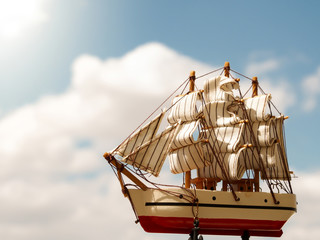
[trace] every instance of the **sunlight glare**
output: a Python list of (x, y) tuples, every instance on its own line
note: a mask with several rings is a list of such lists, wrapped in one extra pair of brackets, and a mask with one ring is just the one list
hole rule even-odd
[(11, 38), (19, 36), (26, 31), (31, 27), (40, 22), (42, 22), (47, 19), (47, 15), (42, 11), (41, 6), (43, 0), (0, 0), (0, 37)]

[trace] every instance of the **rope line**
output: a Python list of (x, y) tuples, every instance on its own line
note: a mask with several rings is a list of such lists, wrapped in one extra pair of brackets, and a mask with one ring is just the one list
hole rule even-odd
[[(258, 164), (259, 168), (272, 196), (275, 203), (278, 203), (275, 197), (273, 190), (275, 187), (279, 192), (281, 188), (287, 192), (292, 193), (292, 189), (290, 181), (290, 177), (286, 171), (287, 178), (282, 185), (279, 179), (274, 180), (269, 178), (261, 156), (261, 148), (258, 141), (255, 137), (252, 125), (253, 124), (250, 118), (243, 102), (240, 103), (238, 108), (241, 109), (244, 115), (245, 119), (248, 119), (248, 124), (244, 127), (248, 128), (249, 137), (243, 136), (244, 139), (250, 139), (258, 153), (257, 159), (252, 149), (250, 148), (253, 156), (252, 161), (245, 161), (246, 169), (245, 173), (247, 176), (249, 181), (253, 179), (249, 178), (253, 175), (253, 171), (254, 161)], [(129, 167), (128, 163), (121, 163), (125, 168), (152, 186), (151, 189), (157, 189), (173, 196), (181, 198), (181, 196), (187, 201), (193, 204), (193, 208), (192, 209), (194, 217), (196, 218), (198, 214), (198, 205), (196, 193), (196, 190), (192, 188), (188, 189), (184, 187), (184, 180), (181, 186), (155, 183), (148, 179), (149, 173), (144, 172), (136, 165)], [(226, 164), (223, 160), (223, 156), (217, 153), (221, 152), (222, 143), (214, 144), (218, 140), (213, 140), (213, 144), (209, 142), (208, 147), (210, 148), (213, 158), (211, 162), (215, 159), (221, 170), (222, 175), (226, 182), (235, 199), (238, 200), (238, 198), (231, 183)], [(188, 85), (189, 76), (184, 82), (162, 102), (138, 127), (114, 150), (112, 151), (111, 155), (135, 133), (140, 128), (171, 98), (175, 95), (177, 91), (183, 87), (181, 94), (185, 92)], [(195, 80), (199, 79), (219, 71), (221, 71), (220, 75), (222, 75), (226, 68), (222, 67), (197, 77), (196, 76)], [(230, 78), (235, 79), (231, 72), (243, 77), (252, 81), (252, 79), (230, 68), (229, 73)], [(202, 109), (209, 113), (210, 111), (204, 98), (203, 93), (201, 93), (201, 97)], [(201, 120), (202, 127), (207, 127), (214, 126), (210, 117), (208, 124), (205, 120)], [(286, 153), (286, 144), (284, 140), (284, 146), (279, 146), (284, 148), (281, 152), (281, 158), (284, 164)], [(175, 192), (167, 189), (163, 189), (163, 187), (173, 187), (182, 189), (184, 193)], [(115, 175), (117, 176), (118, 180), (125, 181), (122, 177), (117, 175), (116, 167), (109, 163)], [(240, 99), (243, 99), (252, 88), (252, 84), (249, 89), (244, 94), (239, 90)], [(166, 110), (167, 113), (171, 108), (185, 97), (190, 92), (188, 92)], [(272, 116), (272, 110), (270, 104), (274, 107), (276, 111), (280, 114), (280, 112), (270, 100), (268, 107)], [(209, 134), (208, 139), (218, 139), (215, 135), (214, 131), (210, 131)], [(138, 186), (134, 184), (124, 184), (126, 190), (126, 186)], [(258, 87), (263, 94), (265, 93), (258, 83)], [(245, 155), (248, 156), (249, 151), (245, 151)], [(285, 138), (284, 127), (283, 129), (283, 134)], [(195, 83), (195, 89), (198, 89), (196, 85)], [(191, 186), (194, 187), (193, 183)], [(129, 200), (131, 201), (130, 195)]]

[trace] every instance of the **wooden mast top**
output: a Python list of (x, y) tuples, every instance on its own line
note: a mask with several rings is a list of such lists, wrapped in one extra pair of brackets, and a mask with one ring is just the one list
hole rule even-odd
[(224, 73), (226, 77), (229, 77), (230, 75), (229, 71), (230, 73), (230, 63), (229, 62), (225, 62), (224, 67)]
[(252, 80), (252, 97), (254, 97), (258, 95), (258, 79), (257, 77), (253, 77)]
[(195, 71), (191, 71), (189, 77), (189, 91), (192, 92), (194, 91), (195, 85)]

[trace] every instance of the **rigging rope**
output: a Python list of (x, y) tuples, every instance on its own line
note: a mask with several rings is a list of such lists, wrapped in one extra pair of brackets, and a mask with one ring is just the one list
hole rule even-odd
[(146, 123), (145, 122), (161, 108), (175, 93), (188, 81), (189, 81), (189, 78), (187, 78), (178, 88), (163, 101), (149, 116), (134, 130), (116, 149), (114, 149), (112, 153), (114, 153), (120, 146), (122, 144), (128, 139), (129, 139), (132, 134), (136, 132), (139, 128), (141, 128), (142, 125)]
[[(177, 197), (183, 196), (187, 201), (191, 203), (195, 203), (196, 197), (196, 192), (192, 193), (191, 189), (187, 189), (182, 186), (169, 185), (163, 184), (158, 184), (151, 181), (146, 177), (149, 173), (143, 173), (137, 166), (133, 166), (131, 169), (126, 163), (125, 166), (128, 170), (137, 175), (145, 181), (150, 184), (156, 189), (166, 192)], [(274, 194), (272, 190), (272, 185), (279, 186), (276, 180), (274, 185), (268, 177), (260, 155), (260, 147), (256, 139), (255, 139), (252, 127), (252, 124), (249, 119), (249, 130), (253, 139), (254, 145), (257, 146), (258, 152), (258, 160), (256, 159), (267, 184), (273, 197), (275, 203), (277, 202), (275, 198)], [(209, 144), (215, 159), (216, 159), (218, 164), (221, 169), (222, 173), (234, 196), (235, 200), (238, 200), (228, 175), (225, 164), (221, 157), (216, 154), (219, 150), (219, 146)], [(184, 85), (185, 85), (182, 91), (183, 94), (188, 84), (189, 78), (187, 78), (181, 85), (160, 104), (139, 126), (111, 153), (113, 153), (125, 142), (153, 115)], [(177, 187), (183, 189), (187, 194), (182, 194), (167, 190), (162, 189), (161, 187)], [(221, 74), (225, 71), (224, 67), (223, 67), (207, 73), (195, 78), (195, 80), (209, 75), (218, 71), (222, 70)], [(252, 81), (252, 79), (231, 69), (229, 70), (239, 75)], [(252, 87), (252, 85), (243, 96), (239, 88), (240, 99), (242, 99), (248, 93)], [(206, 109), (208, 111), (203, 95), (201, 93), (202, 99), (203, 109)], [(249, 118), (247, 112), (242, 102), (241, 107), (248, 120)], [(292, 187), (291, 189), (290, 179), (288, 177), (289, 190), (292, 194)], [(183, 97), (176, 102), (168, 109), (166, 111), (170, 110), (173, 106), (179, 102)], [(110, 164), (116, 176), (117, 175), (115, 171), (116, 168)], [(249, 179), (252, 171), (246, 172)], [(278, 110), (271, 101), (270, 101), (273, 106), (277, 111), (280, 114)], [(265, 94), (259, 85), (258, 86), (261, 92)], [(234, 78), (229, 72), (231, 78), (236, 79)], [(211, 118), (209, 124), (212, 125)], [(129, 186), (129, 184), (125, 184), (125, 186)], [(284, 153), (285, 155), (286, 150), (285, 148)], [(270, 110), (271, 112), (271, 108), (269, 105)]]

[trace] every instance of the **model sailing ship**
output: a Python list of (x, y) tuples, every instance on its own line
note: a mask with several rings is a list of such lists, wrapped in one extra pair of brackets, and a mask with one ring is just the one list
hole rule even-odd
[[(139, 128), (110, 153), (105, 153), (105, 157), (115, 171), (124, 194), (130, 201), (137, 219), (145, 231), (159, 233), (188, 233), (192, 239), (198, 239), (198, 234), (229, 235), (240, 235), (244, 240), (252, 236), (281, 237), (282, 227), (296, 211), (296, 199), (290, 183), (291, 179), (286, 153), (283, 124), (286, 117), (280, 114), (276, 117), (272, 114), (274, 106), (270, 94), (265, 94), (259, 86), (256, 76), (251, 79), (252, 97), (247, 97), (240, 92), (239, 81), (232, 74), (245, 76), (230, 69), (228, 61), (224, 67), (210, 73), (221, 71), (220, 75), (211, 78), (204, 83), (203, 89), (199, 90), (195, 86), (196, 79), (194, 71), (182, 86), (189, 83), (188, 92), (175, 96), (168, 110), (164, 110), (146, 125)], [(173, 174), (184, 174), (182, 186), (170, 186), (154, 183), (149, 180), (148, 174), (158, 176), (166, 159), (170, 162), (170, 169)], [(268, 190), (263, 192), (259, 182), (264, 182)], [(167, 126), (161, 130), (161, 122), (165, 122), (166, 113)], [(197, 176), (191, 177), (191, 170), (195, 171)], [(258, 89), (264, 93), (258, 96)], [(131, 183), (125, 183), (129, 178)]]

